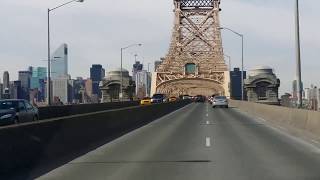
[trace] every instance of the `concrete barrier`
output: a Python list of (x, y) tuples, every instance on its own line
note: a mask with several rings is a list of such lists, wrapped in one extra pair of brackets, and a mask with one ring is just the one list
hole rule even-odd
[(270, 122), (277, 124), (286, 128), (294, 130), (298, 130), (302, 132), (307, 136), (314, 138), (320, 138), (320, 112), (306, 110), (289, 108), (285, 107), (277, 106), (266, 105), (262, 104), (247, 102), (230, 100), (230, 105), (238, 108), (243, 111), (247, 112), (252, 115), (262, 118)]
[(109, 103), (89, 104), (71, 105), (59, 106), (41, 107), (37, 108), (39, 109), (39, 119), (41, 120), (66, 116), (68, 116), (78, 114), (82, 114), (94, 112), (107, 110), (116, 109), (134, 106), (138, 106), (139, 105), (139, 101), (132, 101), (128, 102), (115, 102)]
[(13, 177), (20, 179), (32, 179), (66, 163), (71, 160), (100, 146), (126, 133), (149, 123), (156, 119), (161, 117), (190, 103), (189, 101), (180, 101), (180, 102), (160, 104), (140, 107), (130, 107), (126, 108), (65, 117), (43, 121), (26, 124), (3, 128), (0, 128), (0, 177), (7, 177), (4, 179), (9, 179)]

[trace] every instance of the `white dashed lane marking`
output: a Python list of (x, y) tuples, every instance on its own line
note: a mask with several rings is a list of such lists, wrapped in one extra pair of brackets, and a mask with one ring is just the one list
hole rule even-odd
[(211, 138), (210, 137), (206, 137), (206, 147), (211, 147)]

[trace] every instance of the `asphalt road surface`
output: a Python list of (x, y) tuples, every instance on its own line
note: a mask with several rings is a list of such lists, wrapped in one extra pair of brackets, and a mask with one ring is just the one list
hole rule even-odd
[(245, 114), (234, 108), (226, 109), (213, 109), (207, 104), (198, 103), (189, 105), (181, 109), (111, 142), (39, 178), (44, 179), (110, 180), (320, 180), (320, 149), (316, 146), (300, 140), (267, 125), (263, 121), (257, 120)]

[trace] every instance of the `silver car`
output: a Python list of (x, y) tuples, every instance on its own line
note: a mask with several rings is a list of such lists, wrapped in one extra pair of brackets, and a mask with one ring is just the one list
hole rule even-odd
[(220, 107), (228, 108), (229, 106), (228, 100), (227, 100), (226, 96), (215, 96), (212, 101), (212, 106), (213, 108)]

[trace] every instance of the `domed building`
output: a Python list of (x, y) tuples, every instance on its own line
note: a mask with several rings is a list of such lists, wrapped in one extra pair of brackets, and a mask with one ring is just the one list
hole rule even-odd
[(259, 66), (250, 70), (247, 78), (245, 81), (245, 88), (247, 93), (248, 101), (253, 102), (266, 104), (275, 105), (279, 105), (278, 92), (278, 90), (280, 86), (280, 81), (274, 73), (273, 69), (267, 66)]
[(108, 72), (107, 71), (106, 77), (102, 80), (100, 84), (100, 88), (102, 95), (102, 102), (117, 102), (121, 100), (120, 93), (121, 95), (121, 88), (120, 90), (121, 82), (121, 73), (122, 75), (123, 82), (122, 99), (124, 101), (129, 101), (133, 99), (135, 95), (135, 84), (132, 78), (129, 74), (129, 70), (124, 69), (119, 68), (112, 71)]

